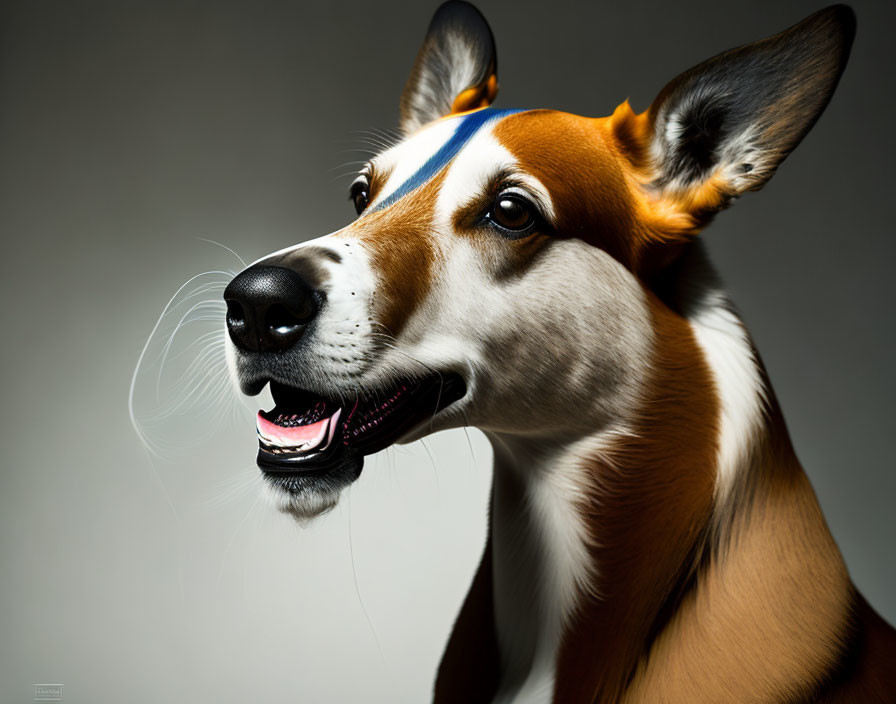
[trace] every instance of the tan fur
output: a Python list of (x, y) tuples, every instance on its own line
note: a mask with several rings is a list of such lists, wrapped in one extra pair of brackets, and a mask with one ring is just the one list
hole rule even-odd
[[(499, 123), (495, 130), (496, 137), (512, 151), (527, 171), (551, 186), (551, 195), (561, 216), (556, 228), (563, 236), (577, 236), (606, 250), (635, 273), (647, 276), (661, 269), (678, 255), (678, 246), (689, 242), (729, 200), (730, 194), (720, 178), (712, 177), (698, 186), (673, 193), (652, 191), (650, 185), (655, 176), (648, 154), (651, 129), (647, 111), (636, 115), (626, 101), (608, 118), (589, 118), (548, 110), (531, 111)], [(583, 191), (582, 184), (588, 184), (588, 191)]]
[(847, 640), (852, 592), (846, 568), (828, 531), (812, 491), (802, 471), (794, 465), (791, 477), (779, 479), (760, 489), (748, 514), (738, 521), (728, 546), (701, 571), (696, 588), (690, 593), (641, 663), (635, 678), (621, 701), (627, 704), (693, 704), (736, 701), (745, 704), (771, 704), (810, 694), (822, 675), (834, 667)]
[(337, 234), (336, 238), (357, 239), (370, 252), (373, 268), (380, 280), (371, 306), (375, 321), (381, 329), (377, 331), (397, 338), (407, 321), (424, 299), (431, 286), (437, 250), (433, 240), (432, 225), (435, 197), (444, 177), (444, 172), (434, 178), (411, 197), (405, 198), (388, 209), (369, 213)]

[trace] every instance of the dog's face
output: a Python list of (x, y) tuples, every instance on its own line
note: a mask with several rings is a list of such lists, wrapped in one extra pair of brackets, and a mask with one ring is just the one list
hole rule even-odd
[[(234, 343), (230, 357), (243, 390), (252, 393), (271, 380), (277, 407), (258, 421), (268, 480), (280, 490), (284, 506), (304, 515), (331, 506), (341, 487), (357, 476), (362, 456), (397, 441), (413, 439), (437, 430), (468, 425), (494, 431), (565, 440), (611, 420), (632, 405), (651, 330), (638, 279), (606, 250), (558, 233), (582, 215), (580, 203), (588, 199), (595, 220), (616, 223), (623, 214), (612, 182), (600, 194), (584, 179), (603, 170), (622, 179), (609, 148), (598, 141), (579, 156), (582, 182), (558, 181), (559, 160), (543, 168), (534, 157), (549, 148), (561, 130), (590, 129), (583, 118), (541, 111), (508, 114), (481, 111), (440, 120), (419, 130), (366, 165), (352, 187), (361, 213), (356, 221), (340, 231), (264, 258), (254, 266), (283, 268), (300, 273), (316, 309), (295, 343), (281, 350), (256, 351)], [(430, 161), (463, 128), (472, 134), (445, 164)], [(323, 407), (302, 420), (297, 430), (276, 428), (280, 415), (301, 416), (323, 402)], [(307, 438), (311, 447), (299, 453), (289, 451)], [(420, 180), (420, 185), (404, 194), (407, 179)], [(531, 139), (540, 130), (547, 136), (543, 144)], [(280, 458), (288, 472), (277, 473)], [(395, 405), (381, 407), (398, 394)]]
[[(798, 125), (778, 126), (774, 151), (759, 121), (747, 119), (711, 95), (712, 73), (700, 85), (701, 94), (682, 77), (665, 89), (649, 111), (637, 116), (624, 104), (609, 118), (590, 119), (552, 111), (498, 111), (487, 107), (496, 93), (494, 48), (487, 25), (470, 5), (449, 2), (437, 13), (402, 98), (403, 140), (366, 163), (350, 189), (359, 217), (343, 230), (267, 256), (236, 277), (227, 290), (230, 365), (242, 390), (252, 395), (269, 383), (277, 406), (258, 416), (259, 462), (281, 508), (305, 519), (334, 505), (342, 488), (359, 476), (364, 455), (447, 428), (470, 425), (501, 434), (565, 443), (634, 415), (655, 339), (650, 284), (684, 242), (733, 196), (761, 185), (805, 131)], [(718, 136), (694, 138), (687, 121), (705, 117), (707, 111), (733, 115)]]

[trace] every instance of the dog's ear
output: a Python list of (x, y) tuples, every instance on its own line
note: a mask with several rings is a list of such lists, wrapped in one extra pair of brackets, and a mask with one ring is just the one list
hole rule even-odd
[(635, 117), (624, 103), (613, 116), (617, 134), (629, 153), (639, 162), (647, 190), (667, 202), (675, 201), (681, 210), (689, 211), (698, 224), (745, 191), (761, 188), (814, 124), (827, 105), (847, 62), (855, 31), (855, 15), (848, 6), (834, 5), (818, 12), (780, 34), (725, 52), (683, 73), (666, 85), (646, 112)]
[(490, 105), (497, 93), (497, 61), (493, 36), (488, 24), (479, 11), (469, 3), (452, 0), (441, 5), (434, 15), (400, 99), (400, 128), (407, 136), (424, 124), (441, 117)]

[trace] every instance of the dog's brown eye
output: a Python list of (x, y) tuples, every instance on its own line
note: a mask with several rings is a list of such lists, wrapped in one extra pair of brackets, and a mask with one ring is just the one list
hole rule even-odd
[(489, 215), (489, 219), (500, 228), (514, 232), (518, 232), (526, 230), (534, 223), (535, 219), (531, 206), (519, 196), (503, 194), (498, 196)]
[(362, 175), (351, 184), (350, 191), (350, 199), (354, 204), (356, 211), (359, 215), (365, 210), (369, 202), (369, 183), (366, 177)]

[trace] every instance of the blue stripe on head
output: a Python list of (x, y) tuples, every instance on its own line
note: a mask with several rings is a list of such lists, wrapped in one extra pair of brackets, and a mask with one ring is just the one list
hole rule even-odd
[(440, 149), (427, 160), (420, 169), (403, 182), (395, 191), (373, 208), (373, 212), (384, 209), (427, 182), (455, 157), (463, 147), (486, 123), (522, 111), (518, 109), (510, 109), (500, 110), (492, 108), (485, 108), (472, 113), (460, 120), (458, 125), (451, 137)]

